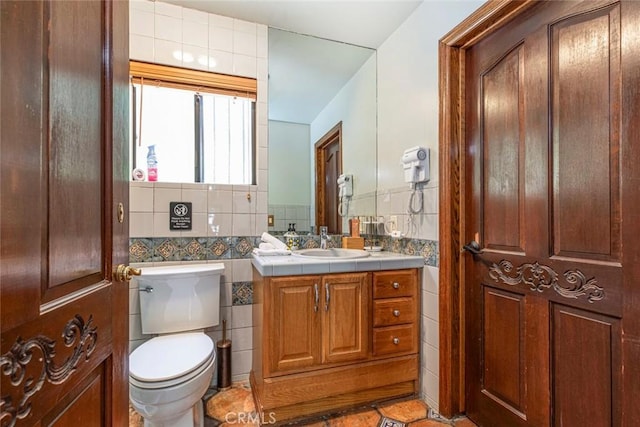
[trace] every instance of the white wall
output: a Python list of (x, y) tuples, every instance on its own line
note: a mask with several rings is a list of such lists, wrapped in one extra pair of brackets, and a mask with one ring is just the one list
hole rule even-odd
[[(378, 151), (377, 180), (378, 190), (377, 209), (379, 215), (397, 215), (401, 223), (401, 229), (413, 238), (437, 240), (438, 230), (438, 40), (480, 6), (484, 1), (426, 1), (389, 37), (377, 51), (378, 61)], [(422, 308), (422, 357), (421, 366), (422, 394), (430, 407), (438, 409), (439, 346), (438, 323), (438, 267), (425, 267), (423, 277)], [(408, 185), (404, 183), (403, 172), (400, 159), (404, 150), (417, 145), (431, 148), (431, 180), (424, 190), (424, 213), (416, 216), (412, 226), (407, 225), (408, 216), (406, 212), (409, 195)]]
[(343, 122), (342, 131), (343, 145), (342, 160), (345, 174), (354, 174), (354, 195), (374, 192), (376, 189), (375, 162), (376, 126), (376, 57), (374, 53), (360, 69), (338, 93), (334, 98), (319, 114), (310, 125), (311, 144), (313, 145), (339, 122)]
[[(267, 78), (267, 27), (263, 25), (211, 14), (156, 1), (132, 0), (130, 4), (130, 59), (255, 78), (257, 82), (256, 126), (257, 130), (257, 185), (222, 185), (155, 183), (142, 182), (130, 184), (130, 237), (135, 238), (159, 238), (168, 237), (195, 238), (219, 236), (258, 236), (267, 229), (267, 171), (268, 167)], [(247, 380), (251, 368), (252, 356), (252, 313), (250, 304), (236, 304), (232, 302), (233, 284), (252, 281), (251, 259), (246, 258), (204, 261), (197, 262), (223, 262), (225, 266), (221, 294), (221, 318), (228, 321), (229, 334), (232, 341), (232, 381)], [(170, 200), (193, 202), (193, 229), (188, 232), (170, 231), (168, 225), (168, 204)], [(130, 352), (150, 337), (142, 334), (137, 290), (130, 288)], [(136, 267), (188, 263), (183, 261), (169, 262), (133, 263)], [(206, 331), (217, 342), (221, 337), (221, 324)], [(220, 228), (215, 233), (209, 228), (210, 214), (215, 214), (214, 223)]]

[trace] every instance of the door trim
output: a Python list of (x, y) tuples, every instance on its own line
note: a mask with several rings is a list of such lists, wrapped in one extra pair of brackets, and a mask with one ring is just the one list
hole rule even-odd
[[(319, 233), (319, 227), (326, 223), (324, 204), (326, 188), (325, 183), (325, 148), (337, 139), (339, 146), (339, 158), (338, 162), (339, 168), (338, 175), (342, 174), (342, 121), (340, 121), (330, 130), (323, 135), (314, 145), (316, 170), (315, 177), (316, 181), (315, 190), (316, 232)], [(338, 221), (338, 230), (340, 235), (342, 228), (341, 221)]]
[(440, 183), (439, 204), (439, 250), (440, 254), (439, 275), (439, 357), (441, 361), (439, 371), (439, 410), (442, 415), (449, 418), (465, 411), (464, 286), (463, 264), (460, 260), (465, 207), (464, 168), (464, 141), (465, 129), (464, 116), (465, 96), (464, 79), (466, 50), (509, 21), (520, 15), (539, 2), (532, 0), (513, 2), (509, 0), (489, 0), (439, 41), (439, 179)]

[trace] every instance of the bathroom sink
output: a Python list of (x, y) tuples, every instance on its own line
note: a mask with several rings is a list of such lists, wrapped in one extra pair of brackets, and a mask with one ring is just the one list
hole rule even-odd
[(367, 257), (370, 255), (369, 252), (363, 250), (355, 249), (334, 248), (326, 249), (312, 248), (314, 249), (305, 249), (292, 252), (292, 255), (308, 258), (329, 259), (354, 259)]

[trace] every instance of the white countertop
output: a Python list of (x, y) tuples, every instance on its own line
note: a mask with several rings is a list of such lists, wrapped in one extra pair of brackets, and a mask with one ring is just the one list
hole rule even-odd
[(371, 252), (369, 257), (354, 259), (330, 259), (308, 258), (293, 255), (277, 256), (258, 256), (253, 254), (252, 264), (262, 276), (279, 276), (354, 272), (388, 270), (425, 267), (425, 259), (421, 256), (413, 256), (383, 251), (381, 252)]

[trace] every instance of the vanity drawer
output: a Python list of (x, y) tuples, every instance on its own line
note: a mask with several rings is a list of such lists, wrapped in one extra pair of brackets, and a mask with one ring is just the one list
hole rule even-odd
[(417, 330), (415, 324), (406, 324), (404, 325), (378, 328), (374, 328), (373, 333), (373, 352), (374, 356), (402, 353), (412, 353), (417, 352)]
[(392, 271), (375, 273), (373, 280), (373, 298), (382, 298), (405, 297), (415, 296), (417, 292), (416, 287), (416, 282), (417, 283), (415, 271)]
[(412, 298), (402, 297), (404, 298), (391, 298), (374, 300), (373, 304), (374, 314), (374, 327), (381, 326), (388, 326), (415, 322), (416, 318), (416, 311), (415, 300)]

